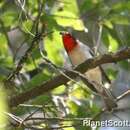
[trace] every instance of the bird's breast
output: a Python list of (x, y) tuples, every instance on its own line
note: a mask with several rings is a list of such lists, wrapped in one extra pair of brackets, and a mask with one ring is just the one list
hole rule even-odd
[(79, 45), (77, 45), (74, 49), (69, 52), (68, 54), (73, 65), (75, 66), (80, 64), (84, 62), (87, 58), (87, 57), (82, 49), (82, 47), (81, 49)]
[[(85, 51), (85, 49), (83, 49), (78, 46), (76, 46), (72, 51), (68, 53), (71, 61), (74, 66), (78, 65), (82, 63), (86, 60), (92, 57), (88, 51), (87, 53), (88, 50)], [(96, 68), (89, 70), (85, 73), (85, 75), (88, 79), (92, 81), (96, 81), (96, 82), (101, 84), (102, 82), (102, 75), (100, 70), (99, 67), (96, 67)]]

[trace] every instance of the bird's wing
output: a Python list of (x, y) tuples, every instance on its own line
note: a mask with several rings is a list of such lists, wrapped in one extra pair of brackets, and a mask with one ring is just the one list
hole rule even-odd
[(76, 40), (80, 46), (81, 50), (85, 53), (86, 57), (86, 59), (92, 58), (94, 55), (91, 49), (90, 48), (90, 47), (78, 40)]

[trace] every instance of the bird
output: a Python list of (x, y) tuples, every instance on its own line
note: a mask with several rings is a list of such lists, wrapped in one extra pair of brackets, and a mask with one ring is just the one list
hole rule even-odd
[[(65, 49), (71, 62), (73, 66), (77, 66), (82, 63), (88, 59), (93, 58), (92, 50), (86, 45), (81, 42), (77, 39), (70, 33), (65, 31), (60, 32), (60, 33), (62, 37), (62, 41)], [(110, 90), (106, 89), (103, 85), (102, 73), (101, 72), (100, 67), (96, 67), (92, 69), (91, 69), (84, 73), (84, 75), (89, 81), (93, 83), (94, 87), (95, 88), (89, 87), (89, 88), (96, 93), (97, 93), (103, 98), (105, 105), (105, 106), (108, 111), (112, 111), (113, 109), (117, 107), (117, 103), (116, 103), (115, 99)]]

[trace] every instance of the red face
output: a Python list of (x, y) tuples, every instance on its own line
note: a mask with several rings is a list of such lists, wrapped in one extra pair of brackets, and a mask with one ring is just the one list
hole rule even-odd
[(59, 34), (63, 35), (62, 36), (63, 43), (65, 48), (67, 52), (71, 52), (75, 47), (77, 44), (76, 40), (75, 39), (70, 33), (66, 32), (63, 32)]

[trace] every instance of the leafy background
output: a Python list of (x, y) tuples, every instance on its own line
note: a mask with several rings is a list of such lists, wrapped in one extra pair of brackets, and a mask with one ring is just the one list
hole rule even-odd
[[(0, 113), (4, 111), (7, 105), (6, 99), (5, 98), (16, 95), (32, 88), (52, 78), (59, 73), (48, 65), (44, 63), (42, 56), (40, 54), (39, 48), (42, 50), (44, 55), (51, 61), (58, 66), (64, 66), (65, 60), (67, 58), (64, 52), (61, 37), (58, 32), (65, 30), (71, 31), (75, 36), (78, 39), (89, 46), (93, 49), (97, 44), (99, 34), (101, 34), (100, 42), (100, 46), (98, 50), (99, 54), (103, 54), (109, 52), (115, 52), (129, 46), (130, 42), (130, 1), (128, 0), (70, 0), (35, 0), (31, 1), (23, 0), (4, 0), (0, 2), (0, 79), (2, 90), (1, 89)], [(58, 120), (44, 120), (41, 122), (36, 123), (35, 121), (30, 125), (30, 128), (22, 127), (17, 127), (10, 125), (4, 129), (16, 129), (20, 130), (25, 129), (33, 129), (31, 126), (35, 125), (37, 129), (48, 129), (54, 126), (59, 127), (63, 125), (70, 125), (72, 127), (64, 127), (60, 129), (86, 129), (88, 130), (92, 128), (82, 126), (81, 121), (77, 123), (77, 118), (94, 117), (101, 109), (101, 99), (96, 100), (93, 95), (82, 83), (76, 84), (70, 82), (69, 84), (60, 86), (47, 94), (42, 95), (23, 104), (10, 111), (19, 117), (24, 118), (34, 111), (37, 111), (33, 116), (41, 117), (45, 116), (49, 118), (55, 117), (74, 118), (70, 121), (62, 121), (63, 124)], [(107, 65), (103, 66), (108, 76), (112, 81), (113, 93), (117, 96), (129, 88), (130, 78), (129, 72), (130, 68), (129, 60), (126, 60), (119, 63)], [(44, 37), (31, 52), (20, 73), (19, 77), (16, 77), (14, 84), (9, 84), (7, 88), (3, 87), (3, 82), (16, 66), (22, 55), (24, 55), (32, 40), (36, 32), (37, 22), (39, 22), (38, 29), (39, 32), (53, 32)], [(6, 117), (0, 116), (0, 127), (4, 130), (3, 124), (11, 124), (6, 121)], [(124, 114), (118, 112), (118, 116), (129, 119), (129, 115), (126, 110)], [(102, 117), (97, 117), (100, 119), (115, 119), (115, 117), (103, 115)], [(35, 21), (39, 13), (39, 6), (43, 6), (42, 11), (38, 21)], [(125, 99), (126, 104), (129, 106), (128, 99)], [(38, 104), (41, 108), (38, 110)], [(30, 107), (26, 104), (32, 105)], [(101, 32), (98, 31), (102, 28)]]

